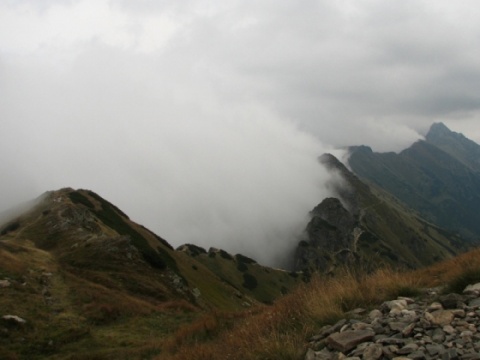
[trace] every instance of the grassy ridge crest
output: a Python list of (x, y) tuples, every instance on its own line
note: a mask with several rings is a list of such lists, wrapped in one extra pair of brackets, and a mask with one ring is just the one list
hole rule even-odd
[(77, 204), (82, 204), (90, 208), (101, 221), (108, 226), (116, 231), (121, 235), (126, 235), (130, 237), (133, 245), (139, 250), (145, 260), (153, 267), (163, 270), (169, 267), (174, 270), (179, 270), (175, 261), (166, 251), (159, 247), (156, 250), (151, 247), (146, 239), (137, 231), (130, 226), (124, 219), (129, 220), (128, 216), (116, 207), (90, 190), (86, 193), (100, 203), (101, 209), (97, 210), (92, 202), (85, 196), (78, 191), (69, 192), (70, 199)]

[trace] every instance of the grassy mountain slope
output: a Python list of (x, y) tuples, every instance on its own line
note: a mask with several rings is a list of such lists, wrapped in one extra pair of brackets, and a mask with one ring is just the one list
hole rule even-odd
[[(348, 164), (359, 177), (387, 191), (418, 212), (428, 221), (456, 232), (474, 242), (480, 238), (480, 224), (478, 216), (480, 209), (480, 173), (467, 164), (472, 161), (466, 158), (462, 162), (458, 158), (463, 156), (463, 151), (458, 151), (454, 156), (428, 141), (418, 141), (409, 148), (398, 154), (392, 153), (375, 153), (370, 148), (363, 146), (350, 148), (351, 153)], [(427, 139), (436, 137), (436, 127), (432, 127), (431, 136), (427, 135)]]
[[(300, 280), (282, 272), (254, 265), (247, 264), (248, 271), (237, 270), (237, 262), (219, 262), (218, 268), (230, 275), (227, 282), (223, 274), (215, 272), (214, 261), (209, 265), (182, 251), (176, 251), (163, 239), (129, 219), (121, 210), (91, 191), (63, 189), (45, 194), (33, 208), (0, 227), (0, 285), (0, 293), (0, 316), (15, 315), (27, 320), (25, 325), (16, 325), (0, 321), (0, 358), (114, 359), (147, 358), (161, 353), (169, 340), (168, 346), (175, 347), (177, 341), (190, 341), (207, 336), (216, 318), (206, 314), (211, 311), (223, 313), (263, 306), (259, 301), (272, 301), (283, 292), (291, 291)], [(263, 287), (263, 283), (276, 285)], [(248, 273), (247, 282), (243, 276)]]
[[(237, 319), (234, 326), (223, 331), (219, 331), (213, 338), (190, 345), (167, 357), (161, 356), (155, 357), (155, 360), (173, 360), (200, 359), (204, 360), (243, 359), (281, 359), (302, 360), (306, 358), (305, 354), (308, 341), (314, 335), (318, 334), (325, 324), (335, 324), (339, 319), (354, 317), (352, 310), (360, 308), (368, 310), (378, 307), (383, 301), (395, 299), (399, 296), (415, 297), (424, 294), (426, 288), (433, 288), (437, 291), (462, 291), (465, 286), (480, 281), (480, 251), (476, 250), (416, 271), (400, 272), (385, 269), (381, 269), (371, 274), (367, 274), (354, 270), (342, 272), (336, 277), (315, 276), (309, 284), (296, 289), (294, 293), (286, 296), (275, 303), (274, 307), (267, 307), (246, 317)], [(433, 297), (432, 302), (439, 299)]]
[(473, 141), (467, 138), (462, 134), (451, 131), (442, 123), (434, 123), (431, 127), (425, 138), (426, 142), (434, 145), (458, 160), (475, 171), (480, 171), (480, 146)]
[(193, 245), (183, 245), (178, 249), (193, 257), (208, 268), (214, 273), (220, 276), (222, 280), (245, 293), (264, 303), (271, 303), (276, 299), (286, 294), (296, 287), (303, 278), (303, 274), (268, 267), (260, 265), (254, 260), (240, 254), (233, 256), (222, 250), (211, 248), (208, 252), (204, 249)]
[[(178, 359), (305, 359), (305, 341), (325, 324), (334, 322), (356, 307), (367, 307), (398, 295), (410, 295), (419, 291), (418, 286), (435, 286), (453, 278), (455, 283), (480, 279), (477, 252), (421, 272), (404, 274), (383, 270), (367, 276), (360, 271), (342, 273), (336, 278), (314, 276), (309, 284), (303, 283), (299, 276), (263, 267), (251, 259), (213, 249), (207, 251), (189, 244), (176, 251), (165, 241), (131, 220), (117, 208), (90, 191), (65, 189), (47, 193), (34, 208), (0, 227), (0, 359)], [(350, 206), (349, 210), (362, 221), (358, 223), (368, 231), (370, 226), (391, 226), (379, 220), (385, 210), (378, 202), (382, 194), (358, 181), (356, 193), (342, 186), (336, 190)], [(290, 292), (276, 299), (272, 306), (266, 306), (256, 299), (267, 300), (285, 291), (282, 286)], [(23, 323), (3, 319), (4, 315), (16, 315), (27, 321)], [(343, 176), (351, 182), (359, 180), (347, 171)], [(255, 277), (257, 287), (253, 287), (254, 280), (245, 280), (245, 272)], [(439, 229), (426, 224), (430, 236)], [(330, 162), (339, 171), (345, 171), (338, 162)], [(384, 246), (388, 246), (387, 239), (379, 239)], [(378, 209), (370, 215), (369, 209)]]
[(311, 212), (312, 219), (307, 228), (305, 240), (301, 242), (297, 252), (297, 269), (311, 268), (329, 272), (347, 263), (368, 268), (374, 268), (382, 264), (415, 268), (427, 265), (439, 260), (451, 257), (464, 249), (460, 238), (420, 218), (418, 214), (413, 212), (383, 190), (366, 185), (333, 156), (328, 154), (321, 157), (321, 161), (327, 168), (338, 173), (342, 181), (332, 185), (340, 200), (326, 199)]

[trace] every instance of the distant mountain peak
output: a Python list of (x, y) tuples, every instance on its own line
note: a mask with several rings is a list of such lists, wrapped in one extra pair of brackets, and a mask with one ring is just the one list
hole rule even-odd
[(432, 124), (428, 133), (427, 132), (427, 136), (434, 134), (451, 134), (452, 132), (445, 124), (441, 122), (437, 122)]
[(437, 123), (433, 123), (425, 137), (425, 140), (436, 145), (439, 143), (443, 143), (447, 141), (457, 140), (468, 140), (461, 133), (457, 133), (450, 130), (446, 125), (441, 122)]
[(434, 123), (431, 127), (425, 138), (425, 141), (437, 147), (455, 158), (475, 171), (480, 173), (480, 146), (460, 133), (449, 130), (443, 123)]
[(451, 130), (442, 122), (433, 123), (430, 128), (425, 138), (429, 142), (439, 145), (435, 143), (440, 140), (445, 141), (454, 139), (458, 141), (462, 141), (473, 142), (465, 137), (462, 133), (458, 133)]
[(460, 133), (452, 131), (443, 123), (434, 123), (431, 127), (424, 140), (417, 141), (413, 145), (399, 153), (367, 153), (359, 151), (352, 152), (349, 161), (350, 167), (357, 176), (370, 182), (392, 194), (410, 207), (416, 210), (427, 220), (439, 226), (461, 234), (464, 238), (474, 242), (478, 241), (480, 232), (480, 225), (478, 221), (478, 214), (480, 199), (480, 146)]

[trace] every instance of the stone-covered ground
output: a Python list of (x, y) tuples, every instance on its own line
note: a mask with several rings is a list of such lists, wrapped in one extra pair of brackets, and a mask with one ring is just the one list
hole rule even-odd
[(459, 359), (480, 359), (480, 283), (466, 287), (462, 295), (458, 294), (438, 295), (438, 289), (425, 290), (425, 294), (415, 299), (403, 297), (383, 303), (380, 307), (369, 312), (362, 309), (354, 310), (350, 319), (343, 319), (331, 326), (325, 326), (320, 333), (311, 338), (305, 360), (316, 360), (365, 359), (369, 360), (388, 359), (402, 360), (407, 359), (443, 359), (448, 360)]

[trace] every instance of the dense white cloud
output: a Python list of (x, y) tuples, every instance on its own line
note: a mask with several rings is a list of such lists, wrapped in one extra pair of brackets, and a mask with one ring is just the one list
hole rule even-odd
[(474, 2), (349, 0), (337, 1), (207, 1), (21, 0), (0, 2), (0, 160), (4, 170), (0, 178), (3, 207), (35, 196), (43, 191), (64, 186), (91, 188), (176, 245), (185, 242), (224, 247), (231, 251), (267, 253), (277, 257), (284, 253), (305, 221), (306, 213), (328, 193), (323, 186), (330, 177), (316, 163), (317, 156), (333, 147), (367, 143), (377, 150), (400, 150), (422, 137), (432, 122), (444, 121), (448, 126), (480, 142), (479, 117), (480, 95), (480, 9)]
[(202, 70), (187, 68), (183, 62), (137, 53), (126, 54), (121, 50), (92, 41), (68, 67), (59, 72), (51, 62), (37, 61), (33, 64), (11, 58), (4, 61), (5, 75), (0, 91), (6, 94), (2, 108), (3, 128), (0, 150), (3, 166), (9, 170), (2, 174), (2, 197), (4, 205), (26, 200), (46, 190), (68, 186), (92, 189), (122, 208), (134, 219), (151, 228), (175, 245), (188, 242), (200, 245), (221, 247), (233, 252), (242, 252), (270, 264), (278, 263), (295, 245), (295, 240), (306, 223), (308, 211), (329, 193), (324, 185), (329, 176), (316, 162), (316, 157), (328, 148), (320, 144), (313, 136), (299, 130), (293, 122), (282, 120), (271, 110), (252, 98), (238, 102), (228, 94), (217, 96), (215, 83)]

